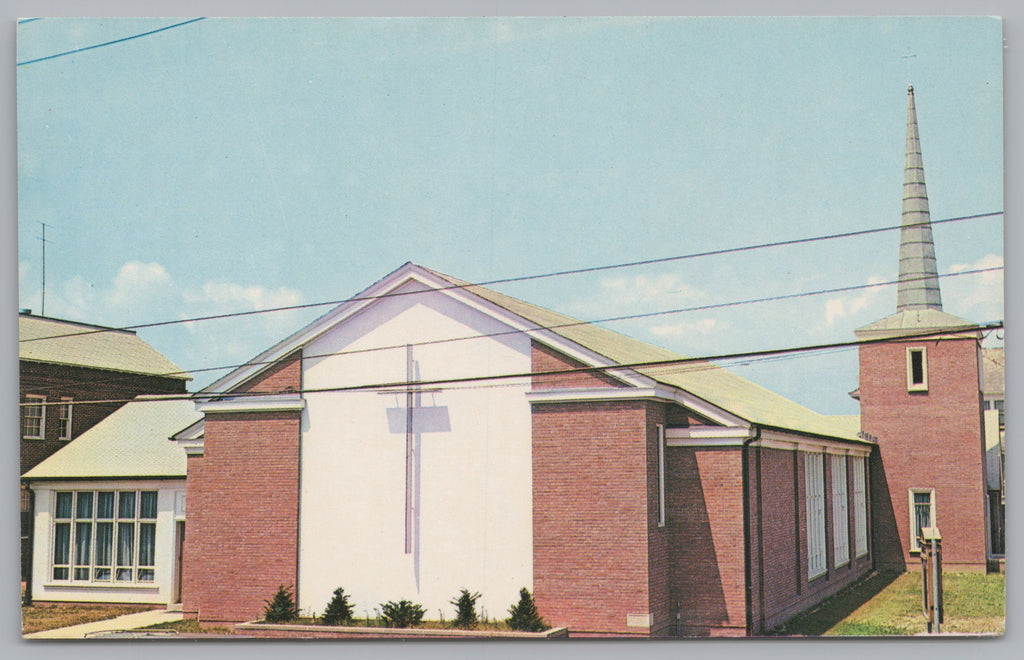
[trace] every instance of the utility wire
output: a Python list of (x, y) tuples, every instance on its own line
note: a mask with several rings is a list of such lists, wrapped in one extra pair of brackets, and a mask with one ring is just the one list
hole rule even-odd
[(1002, 215), (1003, 211), (999, 211), (903, 225), (895, 225), (878, 228), (728, 248), (668, 257), (528, 275), (493, 279), (475, 283), (459, 283), (422, 291), (399, 291), (376, 295), (358, 296), (343, 299), (220, 314), (132, 325), (115, 328), (104, 328), (18, 340), (20, 343), (116, 331), (127, 331), (178, 324), (247, 316), (283, 311), (291, 311), (361, 301), (420, 294), (428, 292), (487, 286), (497, 284), (517, 282), (649, 265), (770, 248), (802, 244), (844, 238), (848, 238), (901, 229), (992, 217)]
[[(95, 49), (147, 36), (203, 20), (207, 17), (200, 17), (153, 30), (129, 36), (106, 42), (59, 53), (17, 63), (17, 66), (23, 66)], [(29, 19), (25, 21), (39, 19)]]
[[(930, 279), (930, 275), (913, 278), (849, 286), (727, 302), (610, 317), (588, 321), (575, 321), (559, 324), (535, 327), (528, 330), (507, 330), (481, 334), (383, 346), (338, 351), (303, 356), (304, 360), (398, 349), (408, 346), (423, 346), (518, 334), (546, 330), (556, 331), (565, 328), (671, 315), (682, 313), (727, 308), (737, 306), (860, 290)], [(277, 359), (169, 372), (150, 375), (167, 377), (230, 369), (246, 366), (256, 366), (272, 364), (281, 359)], [(938, 278), (949, 278), (1003, 270), (1003, 266), (941, 274)], [(81, 381), (94, 385), (105, 384), (135, 378), (134, 374), (98, 380)], [(61, 378), (48, 378), (54, 382), (65, 382)]]
[[(274, 393), (258, 391), (238, 392), (206, 392), (199, 394), (147, 395), (140, 399), (109, 399), (74, 401), (73, 405), (182, 400), (207, 400), (221, 397), (242, 398), (280, 394), (298, 395), (303, 394), (370, 391), (377, 390), (386, 392), (397, 391), (414, 386), (442, 386), (467, 383), (484, 383), (504, 380), (580, 374), (614, 374), (622, 371), (755, 358), (770, 356), (792, 355), (884, 343), (893, 343), (932, 338), (939, 340), (944, 337), (969, 332), (983, 332), (1004, 327), (1003, 321), (993, 321), (987, 323), (966, 325), (903, 335), (850, 341), (713, 355), (709, 356), (623, 363), (611, 365), (485, 375), (441, 379), (410, 381), (393, 381), (333, 387), (290, 389)], [(68, 402), (22, 402), (20, 406), (45, 406), (60, 405)]]

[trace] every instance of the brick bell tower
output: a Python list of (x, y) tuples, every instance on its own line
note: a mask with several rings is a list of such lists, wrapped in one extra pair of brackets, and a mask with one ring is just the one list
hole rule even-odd
[(862, 345), (859, 351), (859, 394), (862, 432), (876, 437), (878, 448), (871, 460), (874, 553), (878, 570), (914, 569), (919, 562), (916, 532), (920, 527), (938, 525), (943, 541), (943, 566), (948, 570), (986, 570), (988, 534), (985, 501), (984, 447), (980, 375), (980, 333), (973, 323), (943, 312), (942, 307), (918, 129), (914, 93), (909, 87), (904, 186), (896, 313), (854, 331), (859, 340), (892, 340)]

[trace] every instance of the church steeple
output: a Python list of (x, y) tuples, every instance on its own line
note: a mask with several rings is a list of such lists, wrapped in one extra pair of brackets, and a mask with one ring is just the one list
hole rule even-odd
[(908, 102), (904, 186), (902, 210), (902, 221), (897, 300), (897, 312), (925, 309), (943, 310), (941, 300), (920, 144), (913, 88), (908, 87)]

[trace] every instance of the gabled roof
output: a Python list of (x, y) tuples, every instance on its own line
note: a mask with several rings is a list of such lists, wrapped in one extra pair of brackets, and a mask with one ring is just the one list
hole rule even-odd
[(192, 401), (186, 399), (162, 400), (158, 397), (141, 396), (126, 404), (59, 450), (24, 475), (23, 479), (69, 480), (87, 478), (107, 478), (112, 479), (145, 477), (184, 478), (186, 474), (186, 458), (183, 449), (169, 439), (173, 434), (201, 418)]
[[(682, 389), (710, 403), (750, 422), (766, 426), (858, 441), (855, 430), (850, 434), (850, 424), (836, 422), (828, 416), (822, 415), (707, 361), (668, 367), (636, 368), (637, 372), (661, 383)], [(435, 271), (430, 272), (503, 308), (529, 320), (620, 364), (686, 359), (681, 355), (590, 323), (582, 323), (575, 319), (480, 286), (475, 286)]]
[(190, 380), (191, 377), (131, 331), (121, 330), (26, 314), (19, 314), (19, 359), (29, 361), (77, 366), (166, 377), (181, 380)]
[[(204, 389), (199, 395), (231, 390), (260, 372), (268, 363), (285, 357), (372, 303), (375, 296), (384, 295), (414, 278), (437, 289), (452, 286), (451, 295), (479, 301), (509, 313), (519, 326), (536, 338), (548, 336), (575, 348), (586, 364), (626, 364), (685, 359), (679, 354), (517, 299), (408, 262), (348, 301), (335, 308)], [(630, 370), (646, 382), (652, 381), (682, 390), (734, 416), (755, 424), (809, 434), (862, 442), (847, 424), (837, 424), (828, 418), (709, 362), (704, 361), (676, 366), (641, 367)]]

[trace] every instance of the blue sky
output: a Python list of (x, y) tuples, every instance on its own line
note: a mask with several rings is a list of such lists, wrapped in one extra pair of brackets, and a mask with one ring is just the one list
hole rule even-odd
[[(19, 306), (40, 310), (40, 222), (48, 223), (46, 314), (114, 326), (346, 298), (409, 260), (473, 281), (624, 262), (898, 224), (900, 215), (907, 84), (914, 84), (932, 220), (1002, 210), (1002, 47), (1000, 22), (987, 18), (705, 19), (490, 18), (484, 19), (209, 19), (114, 45), (18, 67)], [(898, 234), (894, 233), (498, 286), (502, 291), (586, 320), (895, 279)], [(690, 356), (852, 340), (854, 329), (895, 311), (895, 288), (884, 288), (615, 323), (608, 327)], [(144, 330), (139, 333), (184, 369), (240, 363), (326, 310), (321, 308)], [(823, 413), (855, 413), (856, 351), (729, 368)], [(23, 62), (164, 27), (183, 19), (45, 19), (18, 25), (17, 61)], [(1002, 217), (935, 227), (939, 272), (1003, 265)], [(979, 323), (1003, 318), (1001, 273), (943, 280), (945, 310)], [(197, 387), (223, 372), (196, 374)]]

